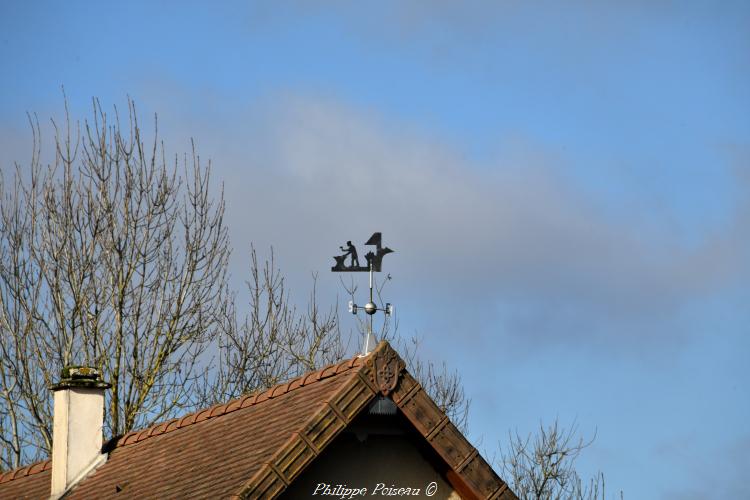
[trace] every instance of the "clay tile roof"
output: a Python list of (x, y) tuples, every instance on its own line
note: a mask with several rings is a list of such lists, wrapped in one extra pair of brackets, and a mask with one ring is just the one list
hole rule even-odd
[[(73, 490), (70, 498), (85, 498), (114, 495), (118, 489), (128, 497), (155, 497), (162, 498), (229, 497), (266, 463), (286, 440), (319, 410), (321, 401), (331, 396), (352, 376), (353, 370), (336, 375), (330, 371), (318, 381), (303, 388), (287, 382), (255, 395), (199, 411), (192, 417), (180, 419), (180, 428), (162, 424), (141, 432), (135, 442), (126, 436), (118, 441), (107, 462)], [(193, 480), (197, 470), (208, 481), (202, 482)]]
[[(107, 461), (78, 484), (66, 497), (70, 499), (118, 496), (124, 498), (268, 498), (280, 494), (312, 461), (378, 394), (391, 398), (414, 427), (429, 443), (452, 471), (452, 481), (463, 497), (508, 500), (517, 498), (405, 369), (404, 361), (383, 341), (369, 356), (353, 358), (324, 368), (260, 392), (127, 434), (114, 442)], [(48, 498), (50, 484), (50, 462), (46, 461), (0, 475), (0, 498)]]
[(37, 499), (49, 497), (51, 478), (51, 460), (46, 460), (18, 469), (0, 474), (0, 498), (19, 499)]

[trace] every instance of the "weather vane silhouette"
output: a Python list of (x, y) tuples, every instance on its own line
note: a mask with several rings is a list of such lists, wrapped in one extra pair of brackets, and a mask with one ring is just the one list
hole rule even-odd
[[(380, 272), (381, 270), (383, 257), (389, 253), (394, 251), (387, 247), (382, 247), (382, 233), (376, 231), (365, 243), (365, 245), (376, 246), (375, 252), (370, 251), (365, 256), (367, 265), (363, 266), (360, 265), (356, 248), (351, 241), (347, 241), (345, 246), (338, 247), (345, 253), (334, 257), (336, 264), (331, 270), (334, 272)], [(346, 258), (351, 256), (351, 262), (349, 266), (346, 265)]]
[[(331, 269), (334, 272), (369, 272), (369, 302), (362, 307), (368, 316), (369, 314), (368, 330), (363, 350), (363, 355), (367, 355), (370, 350), (370, 342), (372, 337), (374, 347), (373, 322), (373, 315), (378, 311), (382, 311), (387, 317), (393, 313), (393, 306), (387, 302), (384, 308), (378, 308), (373, 299), (373, 272), (380, 272), (382, 268), (382, 261), (384, 256), (395, 251), (387, 247), (382, 247), (382, 232), (375, 232), (364, 244), (375, 247), (375, 251), (369, 251), (365, 256), (367, 266), (360, 265), (356, 248), (351, 241), (347, 241), (345, 246), (339, 247), (343, 254), (333, 257), (336, 263)], [(356, 315), (359, 309), (358, 305), (350, 300), (349, 305), (349, 311)], [(350, 258), (350, 265), (346, 265), (347, 256)]]

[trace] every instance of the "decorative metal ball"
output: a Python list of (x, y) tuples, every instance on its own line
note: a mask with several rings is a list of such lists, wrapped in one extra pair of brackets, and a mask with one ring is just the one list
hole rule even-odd
[(377, 310), (377, 306), (376, 304), (372, 302), (368, 302), (364, 307), (366, 313), (370, 315), (374, 315)]

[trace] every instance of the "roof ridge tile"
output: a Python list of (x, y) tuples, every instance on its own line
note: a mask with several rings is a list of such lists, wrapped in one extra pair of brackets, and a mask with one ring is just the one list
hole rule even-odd
[(178, 428), (181, 428), (187, 425), (191, 425), (189, 424), (193, 422), (186, 422), (189, 420), (194, 417), (193, 413), (186, 415), (179, 419)]
[(241, 398), (237, 398), (227, 403), (226, 413), (229, 413), (237, 410), (241, 408), (241, 404), (242, 400)]
[(288, 391), (291, 391), (299, 388), (302, 387), (302, 377), (296, 377), (290, 381)]
[(209, 419), (211, 410), (214, 407), (208, 407), (210, 408), (206, 408), (199, 410), (196, 414), (196, 416), (193, 423), (199, 423), (201, 422)]
[(156, 425), (152, 427), (150, 432), (148, 434), (149, 437), (157, 433), (163, 433), (166, 428), (166, 426), (167, 422), (163, 422), (161, 423)]
[(224, 404), (213, 407), (211, 410), (209, 414), (209, 418), (212, 418), (220, 416), (226, 414), (227, 405), (226, 403)]
[(149, 433), (151, 429), (152, 428), (146, 428), (137, 433), (136, 437), (135, 442), (138, 442), (143, 440), (149, 437)]
[(254, 404), (253, 399), (257, 399), (257, 394), (250, 394), (252, 395), (247, 395), (240, 398), (239, 397), (240, 402), (241, 400), (240, 409), (245, 408)]
[(165, 433), (170, 432), (179, 428), (179, 420), (178, 418), (174, 418), (169, 421), (168, 421), (164, 431)]

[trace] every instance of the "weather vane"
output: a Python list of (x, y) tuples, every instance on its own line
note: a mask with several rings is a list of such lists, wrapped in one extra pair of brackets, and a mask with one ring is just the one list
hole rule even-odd
[[(382, 247), (382, 236), (381, 232), (375, 232), (364, 244), (375, 247), (375, 251), (370, 251), (365, 255), (366, 265), (361, 266), (356, 248), (351, 241), (347, 241), (345, 246), (339, 247), (343, 254), (333, 257), (336, 263), (331, 270), (335, 272), (369, 272), (369, 302), (363, 306), (365, 313), (369, 315), (368, 330), (363, 350), (363, 355), (367, 355), (370, 350), (370, 342), (373, 335), (373, 315), (378, 311), (382, 311), (387, 317), (393, 313), (393, 306), (387, 302), (384, 308), (378, 308), (373, 299), (373, 272), (380, 272), (382, 268), (382, 261), (384, 256), (395, 251), (387, 247)], [(349, 301), (349, 312), (356, 315), (360, 307), (352, 301)], [(346, 265), (347, 258), (351, 259), (350, 264)]]

